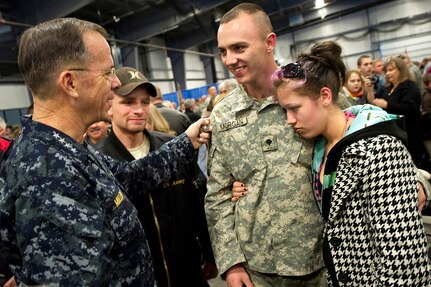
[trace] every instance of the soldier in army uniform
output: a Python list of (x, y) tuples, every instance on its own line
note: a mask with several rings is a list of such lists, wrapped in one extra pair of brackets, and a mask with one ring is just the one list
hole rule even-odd
[[(253, 286), (326, 286), (324, 267), (321, 252), (323, 223), (313, 198), (311, 190), (309, 165), (311, 160), (313, 142), (301, 138), (286, 126), (285, 111), (272, 99), (273, 91), (271, 83), (271, 75), (277, 68), (273, 53), (276, 43), (276, 36), (273, 32), (269, 18), (259, 6), (247, 3), (242, 3), (226, 13), (221, 20), (218, 32), (218, 44), (222, 61), (234, 75), (239, 84), (238, 88), (220, 101), (214, 109), (211, 116), (213, 125), (212, 145), (209, 152), (210, 177), (205, 208), (216, 261), (218, 268), (230, 287)], [(231, 202), (231, 187), (236, 179), (248, 185), (248, 195), (235, 204)]]
[(72, 18), (47, 21), (25, 31), (20, 44), (18, 62), (26, 83), (33, 93), (34, 105), (33, 118), (23, 119), (23, 134), (15, 143), (0, 175), (0, 225), (1, 243), (0, 251), (6, 258), (18, 282), (27, 285), (94, 286), (155, 286), (153, 266), (145, 234), (131, 200), (175, 176), (183, 166), (193, 160), (196, 148), (207, 141), (208, 134), (199, 132), (200, 124), (209, 122), (201, 120), (194, 124), (184, 133), (162, 147), (155, 153), (136, 161), (121, 163), (99, 153), (90, 145), (83, 143), (83, 134), (91, 123), (106, 119), (116, 89), (122, 85), (115, 75), (106, 32), (100, 25)]

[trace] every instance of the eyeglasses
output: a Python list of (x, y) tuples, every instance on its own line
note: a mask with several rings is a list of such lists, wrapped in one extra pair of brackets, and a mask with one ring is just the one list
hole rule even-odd
[(303, 78), (304, 76), (304, 72), (300, 64), (296, 63), (289, 63), (281, 68), (283, 77), (286, 78)]
[(69, 71), (74, 71), (91, 72), (99, 73), (103, 76), (107, 78), (112, 80), (115, 76), (115, 68), (113, 67), (106, 71), (101, 70), (97, 71), (98, 70), (92, 70), (84, 68), (73, 68), (67, 70)]

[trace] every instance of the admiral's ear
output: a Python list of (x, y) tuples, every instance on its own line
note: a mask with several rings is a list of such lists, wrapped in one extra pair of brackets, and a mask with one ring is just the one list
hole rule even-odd
[(267, 49), (266, 47), (267, 52), (272, 52), (274, 49), (276, 45), (276, 34), (272, 32), (268, 34), (266, 39), (266, 43)]
[(323, 87), (320, 91), (320, 98), (322, 102), (322, 105), (325, 107), (329, 106), (333, 101), (332, 92), (328, 87)]
[(61, 72), (58, 78), (58, 85), (59, 87), (64, 93), (73, 97), (78, 97), (78, 92), (76, 88), (77, 86), (78, 80), (75, 73), (66, 70), (66, 71)]

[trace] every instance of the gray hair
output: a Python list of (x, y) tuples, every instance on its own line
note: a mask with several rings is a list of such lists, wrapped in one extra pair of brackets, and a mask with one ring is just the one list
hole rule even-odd
[(184, 101), (184, 105), (186, 109), (189, 109), (195, 105), (195, 100), (193, 99), (187, 99)]
[(227, 80), (223, 80), (218, 86), (219, 86), (219, 91), (224, 91), (225, 89), (226, 93), (228, 93), (236, 88), (238, 85), (237, 81), (234, 79), (225, 79)]
[(103, 37), (107, 38), (108, 34), (104, 28), (94, 23), (74, 18), (58, 18), (41, 23), (26, 30), (22, 35), (19, 48), (18, 61), (19, 67), (23, 75), (25, 82), (32, 92), (41, 98), (46, 98), (50, 96), (46, 91), (52, 83), (53, 76), (66, 65), (84, 63), (89, 60), (91, 56), (85, 46), (83, 39), (83, 34), (88, 31), (94, 31), (100, 33)]

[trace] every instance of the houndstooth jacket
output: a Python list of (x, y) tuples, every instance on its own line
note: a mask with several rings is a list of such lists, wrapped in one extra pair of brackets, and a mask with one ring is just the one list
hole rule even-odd
[(325, 220), (324, 243), (323, 253), (328, 272), (328, 286), (431, 286), (430, 264), (427, 254), (427, 242), (421, 217), (417, 207), (418, 186), (415, 167), (407, 150), (400, 139), (404, 133), (398, 131), (394, 120), (373, 125), (348, 136), (338, 143), (329, 154), (325, 168), (325, 175), (333, 173), (335, 179), (332, 186), (322, 191), (322, 214)]

